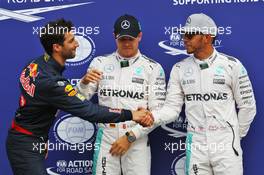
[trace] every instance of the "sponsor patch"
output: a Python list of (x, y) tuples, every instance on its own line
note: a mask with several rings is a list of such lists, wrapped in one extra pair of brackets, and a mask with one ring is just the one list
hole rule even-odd
[(134, 72), (134, 74), (138, 76), (142, 76), (143, 68), (141, 67), (137, 67)]
[(126, 127), (127, 129), (126, 124), (124, 124), (122, 125), (123, 129), (126, 129)]
[(111, 108), (110, 107), (109, 112), (117, 113), (121, 113), (122, 110), (120, 109), (115, 109)]
[(110, 89), (100, 89), (99, 94), (97, 95), (104, 96), (119, 97), (126, 98), (139, 99), (143, 99), (144, 97), (144, 93), (142, 92), (137, 92), (126, 90)]
[(249, 78), (248, 77), (247, 73), (246, 75), (240, 76), (239, 79)]
[(65, 86), (65, 82), (63, 81), (59, 81), (57, 82), (58, 86), (62, 86), (60, 87)]
[(68, 93), (68, 96), (75, 96), (77, 93), (77, 91), (73, 89), (73, 90)]
[(225, 79), (213, 79), (213, 84), (225, 84)]
[(24, 69), (20, 76), (20, 82), (23, 88), (26, 92), (26, 93), (32, 97), (34, 97), (35, 89), (35, 85), (32, 83), (30, 83), (30, 76), (26, 76), (26, 70), (28, 69)]
[(22, 95), (21, 94), (19, 101), (19, 103), (20, 107), (24, 107), (26, 104), (26, 100), (24, 96)]
[(107, 161), (106, 157), (103, 157), (102, 160), (101, 165), (102, 163), (102, 175), (107, 175), (106, 169), (106, 165)]
[(215, 73), (217, 75), (223, 75), (224, 73), (224, 67), (222, 66), (218, 66), (217, 68), (216, 66)]
[(250, 98), (252, 98), (252, 95), (248, 96), (242, 97), (242, 100)]
[(155, 92), (155, 96), (165, 96), (166, 94), (166, 92)]
[(195, 175), (198, 175), (198, 169), (199, 169), (197, 165), (198, 164), (193, 164), (193, 171)]
[(228, 56), (227, 56), (227, 58), (231, 61), (237, 62), (235, 61), (237, 60), (232, 57)]
[(143, 84), (144, 83), (144, 79), (140, 78), (132, 77), (132, 82), (134, 83)]
[(38, 75), (39, 74), (38, 69), (38, 64), (32, 63), (28, 66), (29, 70), (29, 76), (34, 79), (32, 80), (35, 81), (35, 79)]
[(239, 81), (239, 83), (240, 85), (245, 83), (249, 82), (249, 79), (245, 79), (247, 80), (243, 80)]
[(184, 76), (188, 77), (194, 74), (192, 73), (194, 72), (192, 68), (190, 67), (188, 67), (188, 68), (184, 70)]
[(163, 81), (158, 81), (160, 82), (155, 82), (155, 85), (160, 86), (165, 84), (165, 82)]
[(73, 89), (72, 85), (68, 84), (67, 86), (66, 84), (65, 91), (66, 93), (72, 91)]
[(242, 95), (246, 94), (250, 94), (252, 91), (252, 89), (248, 89), (248, 90), (241, 91), (240, 94)]
[(107, 80), (114, 80), (114, 76), (108, 75), (104, 75), (103, 74), (102, 79)]
[(72, 96), (71, 97), (76, 95), (77, 93), (77, 91), (72, 87), (73, 86), (69, 84), (67, 85), (66, 86), (64, 90), (67, 94), (68, 96)]
[(182, 80), (182, 84), (185, 85), (191, 84), (195, 84), (195, 80), (193, 79), (190, 79), (186, 80)]
[(109, 73), (113, 72), (115, 68), (113, 64), (107, 64), (109, 65), (105, 65), (104, 70), (105, 72)]
[(50, 56), (49, 55), (45, 53), (44, 56), (45, 63), (46, 61), (47, 63), (50, 58)]
[(199, 65), (201, 70), (209, 68), (209, 65), (206, 63), (201, 64)]
[(85, 97), (79, 93), (77, 93), (76, 96), (78, 98), (82, 101), (86, 100), (85, 99)]
[(226, 93), (207, 93), (205, 94), (186, 94), (185, 97), (186, 101), (207, 101), (216, 100), (214, 101), (227, 100), (228, 98), (228, 94)]
[(239, 87), (240, 89), (251, 88), (251, 85), (249, 83), (248, 85), (244, 85), (243, 87), (243, 85)]

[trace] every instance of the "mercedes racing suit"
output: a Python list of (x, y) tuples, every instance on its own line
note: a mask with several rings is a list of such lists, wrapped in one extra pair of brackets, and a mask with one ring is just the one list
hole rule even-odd
[(44, 151), (40, 151), (39, 147), (34, 147), (34, 145), (42, 145), (47, 142), (49, 130), (55, 118), (56, 112), (60, 109), (86, 120), (93, 122), (118, 122), (132, 119), (131, 111), (112, 109), (94, 104), (87, 100), (73, 88), (67, 79), (62, 76), (64, 68), (51, 57), (47, 55), (44, 55), (34, 60), (24, 68), (20, 76), (19, 82), (21, 94), (19, 100), (19, 107), (17, 111), (7, 138), (7, 151), (14, 175), (29, 174), (46, 174), (44, 163)]
[(240, 144), (240, 139), (246, 135), (256, 113), (256, 108), (254, 96), (251, 83), (246, 70), (238, 59), (225, 55), (214, 50), (213, 54), (205, 61), (201, 61), (192, 56), (185, 59), (174, 65), (170, 77), (165, 104), (161, 110), (153, 111), (153, 115), (155, 119), (155, 124), (159, 124), (168, 123), (177, 119), (184, 103), (185, 103), (185, 112), (188, 122), (186, 145), (186, 174), (205, 175), (228, 175), (232, 174), (239, 175), (243, 175), (242, 152)]
[[(162, 67), (156, 62), (143, 55), (138, 51), (138, 53), (135, 57), (128, 59), (121, 58), (121, 56), (116, 52), (109, 55), (95, 58), (91, 63), (89, 69), (94, 68), (103, 72), (103, 76), (99, 83), (89, 83), (87, 86), (81, 83), (77, 85), (79, 91), (85, 95), (88, 99), (98, 91), (99, 104), (114, 108), (121, 108), (135, 110), (139, 107), (143, 107), (151, 110), (160, 108), (164, 104), (165, 96), (165, 75)], [(117, 124), (99, 124), (99, 128), (97, 135), (96, 143), (100, 145), (99, 149), (95, 150), (94, 157), (93, 174), (103, 174), (120, 175), (122, 170), (123, 175), (150, 175), (150, 169), (151, 157), (147, 134), (152, 130), (148, 128), (144, 128), (134, 122), (129, 121)], [(124, 136), (126, 132), (132, 130), (137, 139), (131, 146), (127, 152), (121, 157), (112, 156), (109, 152), (112, 143), (116, 141), (119, 137)]]

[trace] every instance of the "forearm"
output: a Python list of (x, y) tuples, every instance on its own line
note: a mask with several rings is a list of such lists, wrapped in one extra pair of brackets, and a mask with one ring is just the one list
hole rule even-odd
[(158, 126), (154, 125), (150, 126), (152, 127), (142, 127), (142, 126), (138, 124), (131, 129), (131, 130), (136, 137), (138, 139), (139, 139), (146, 136), (151, 132)]
[(243, 108), (239, 110), (238, 114), (239, 126), (239, 130), (240, 136), (241, 138), (246, 136), (250, 127), (251, 124), (256, 114), (256, 107), (255, 103), (253, 104), (252, 105), (247, 107), (248, 108)]

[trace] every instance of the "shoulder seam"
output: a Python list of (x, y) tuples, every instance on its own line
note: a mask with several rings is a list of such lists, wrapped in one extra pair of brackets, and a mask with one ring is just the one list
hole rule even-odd
[(232, 61), (237, 63), (237, 59), (235, 57), (222, 53), (219, 52), (219, 54), (227, 59), (227, 60)]
[(158, 62), (142, 54), (141, 54), (143, 58), (150, 62), (156, 64), (160, 64)]

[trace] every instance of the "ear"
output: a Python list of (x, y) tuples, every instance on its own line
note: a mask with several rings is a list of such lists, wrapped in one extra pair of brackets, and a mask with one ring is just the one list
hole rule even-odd
[(143, 33), (142, 35), (142, 33), (141, 31), (138, 35), (138, 38), (137, 36), (139, 43), (141, 41)]
[(213, 39), (211, 35), (205, 35), (206, 41), (206, 43), (211, 44)]
[(52, 45), (54, 54), (55, 52), (59, 52), (60, 51), (62, 46), (59, 44), (54, 44)]
[(113, 33), (113, 36), (115, 40), (116, 38), (115, 33)]

